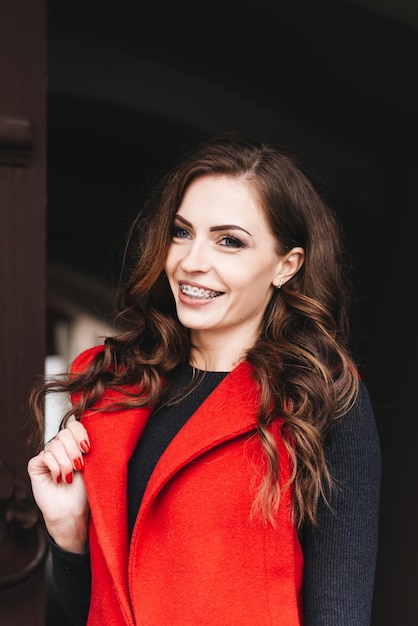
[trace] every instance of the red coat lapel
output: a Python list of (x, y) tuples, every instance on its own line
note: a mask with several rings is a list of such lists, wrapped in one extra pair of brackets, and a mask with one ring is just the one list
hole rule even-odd
[(191, 462), (206, 451), (227, 440), (241, 435), (256, 429), (257, 412), (259, 404), (259, 398), (251, 377), (252, 367), (245, 361), (232, 371), (217, 387), (188, 421), (170, 444), (162, 456), (151, 477), (145, 493), (139, 514), (138, 521), (145, 515), (149, 505), (167, 481), (184, 466)]
[(139, 437), (148, 419), (151, 408), (89, 414), (82, 420), (88, 431), (92, 449), (85, 457), (85, 467), (83, 471), (94, 527), (105, 560), (112, 575), (119, 600), (126, 614), (131, 614), (127, 579), (128, 557), (127, 508), (127, 464)]

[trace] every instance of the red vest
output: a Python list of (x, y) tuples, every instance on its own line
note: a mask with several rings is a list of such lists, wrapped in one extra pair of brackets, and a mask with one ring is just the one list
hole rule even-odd
[[(229, 374), (189, 420), (165, 451), (149, 481), (138, 515), (130, 547), (128, 543), (127, 512), (127, 464), (150, 414), (150, 408), (108, 412), (89, 412), (83, 418), (91, 443), (91, 450), (85, 458), (84, 478), (91, 508), (90, 543), (92, 574), (92, 593), (88, 626), (300, 626), (303, 558), (295, 526), (291, 519), (291, 491), (283, 491), (275, 528), (250, 514), (254, 494), (265, 467), (265, 461), (256, 431), (256, 419), (259, 400), (251, 374), (251, 366), (245, 361)], [(289, 456), (281, 440), (277, 435), (282, 483), (288, 479), (290, 470)], [(79, 358), (74, 369), (79, 370), (98, 349), (93, 349)], [(119, 396), (116, 392), (107, 392), (103, 402), (114, 400)], [(277, 434), (281, 423), (279, 419), (275, 426)]]

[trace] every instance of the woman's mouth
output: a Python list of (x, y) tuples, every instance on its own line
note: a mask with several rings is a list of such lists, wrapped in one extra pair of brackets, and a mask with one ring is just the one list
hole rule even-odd
[(207, 289), (201, 288), (187, 284), (180, 284), (180, 289), (182, 293), (188, 297), (200, 300), (205, 300), (212, 299), (218, 296), (222, 295), (223, 292), (214, 291)]

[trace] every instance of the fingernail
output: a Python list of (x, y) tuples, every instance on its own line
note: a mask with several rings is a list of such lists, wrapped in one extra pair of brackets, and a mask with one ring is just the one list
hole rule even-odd
[(71, 484), (73, 480), (73, 476), (72, 472), (71, 472), (66, 475), (65, 480), (67, 484)]
[(80, 443), (80, 447), (83, 452), (86, 453), (90, 450), (90, 445), (88, 441), (86, 440), (82, 440)]
[(83, 466), (83, 463), (81, 458), (77, 457), (78, 458), (74, 459), (73, 463), (75, 470), (81, 470)]
[(58, 475), (56, 479), (56, 483), (58, 484), (61, 483), (61, 475)]

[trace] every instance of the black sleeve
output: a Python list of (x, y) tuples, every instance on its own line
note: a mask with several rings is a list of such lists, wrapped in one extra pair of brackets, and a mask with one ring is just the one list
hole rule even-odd
[(365, 384), (361, 381), (359, 395), (351, 411), (337, 421), (327, 440), (326, 453), (328, 465), (336, 484), (330, 499), (331, 510), (324, 501), (320, 502), (317, 528), (306, 523), (301, 536), (305, 561), (304, 568), (304, 594), (305, 626), (369, 626), (370, 622), (377, 551), (378, 518), (381, 472), (381, 455), (379, 441), (372, 408)]
[(77, 554), (66, 551), (62, 549), (55, 543), (51, 537), (48, 536), (52, 560), (52, 574), (60, 604), (75, 626), (86, 626), (90, 603), (91, 585), (90, 556), (89, 552), (82, 554)]

